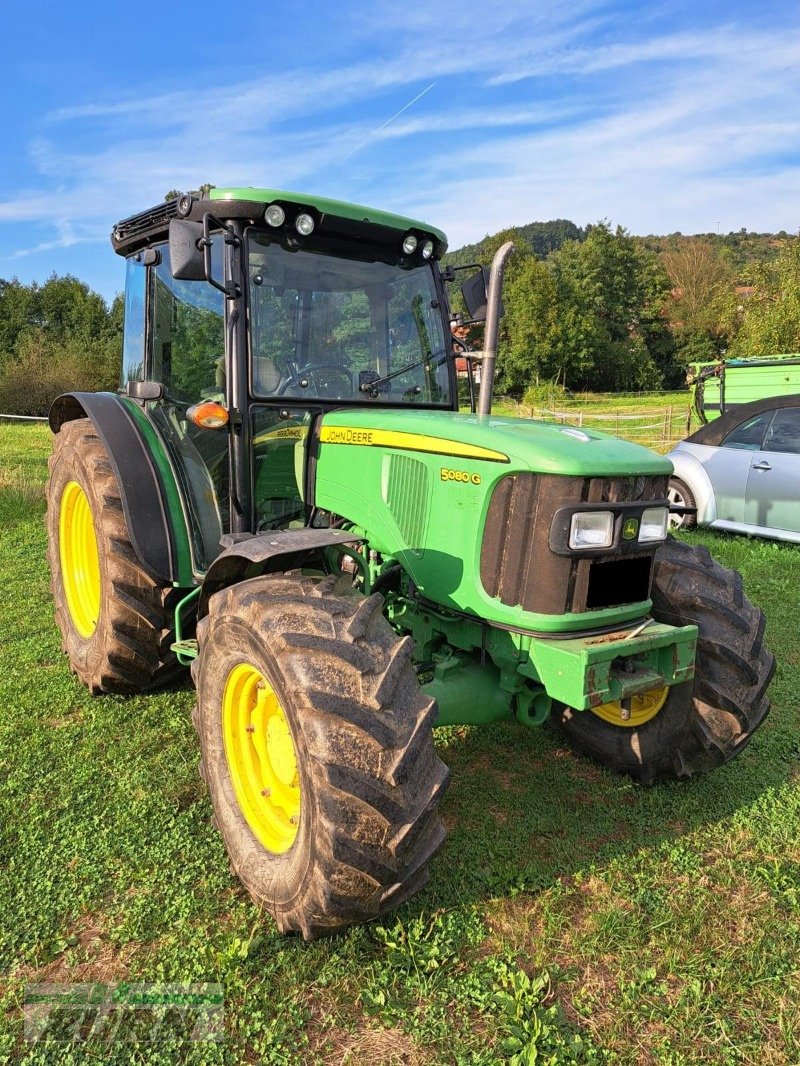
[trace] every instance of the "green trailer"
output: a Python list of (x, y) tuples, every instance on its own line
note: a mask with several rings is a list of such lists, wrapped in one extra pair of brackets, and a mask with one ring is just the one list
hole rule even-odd
[(311, 938), (381, 914), (422, 888), (445, 833), (438, 809), (449, 778), (432, 742), (435, 725), (516, 721), (522, 729), (550, 723), (574, 749), (642, 782), (685, 778), (721, 765), (743, 749), (766, 716), (773, 658), (763, 644), (763, 616), (743, 595), (740, 576), (668, 535), (670, 461), (641, 447), (591, 431), (490, 414), (503, 274), (511, 244), (499, 249), (490, 272), (466, 267), (461, 292), (471, 320), (485, 323), (479, 394), (459, 412), (449, 293), (459, 271), (440, 267), (446, 236), (424, 222), (347, 203), (273, 190), (236, 188), (182, 196), (117, 223), (111, 241), (127, 264), (122, 372), (117, 393), (65, 393), (51, 407), (54, 444), (48, 488), (49, 559), (57, 619), (71, 668), (94, 694), (147, 692), (191, 671), (202, 776), (236, 877), (283, 929)]
[(785, 353), (763, 358), (751, 358), (729, 359), (718, 362), (704, 362), (692, 363), (688, 377), (692, 399), (692, 405), (702, 423), (707, 423), (734, 407), (757, 400), (800, 392), (800, 353)]

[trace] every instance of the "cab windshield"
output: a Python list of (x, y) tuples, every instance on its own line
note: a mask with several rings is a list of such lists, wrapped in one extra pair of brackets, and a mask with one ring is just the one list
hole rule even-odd
[(248, 243), (248, 270), (251, 324), (252, 393), (257, 398), (315, 399), (373, 404), (426, 404), (451, 406), (449, 363), (451, 349), (446, 345), (441, 312), (430, 265), (405, 268), (374, 261), (368, 262), (313, 251), (289, 252), (265, 233), (250, 233)]

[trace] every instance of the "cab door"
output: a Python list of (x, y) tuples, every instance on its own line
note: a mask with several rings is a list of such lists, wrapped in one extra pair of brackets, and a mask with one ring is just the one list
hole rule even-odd
[(751, 526), (800, 533), (800, 407), (780, 409), (775, 412), (765, 437), (762, 448), (752, 453), (747, 483), (745, 507), (745, 523)]
[[(147, 378), (163, 385), (163, 399), (148, 403), (148, 412), (170, 455), (180, 485), (192, 536), (193, 557), (196, 571), (204, 571), (218, 554), (220, 536), (229, 530), (229, 465), (228, 430), (200, 429), (187, 418), (188, 407), (204, 399), (226, 401), (224, 300), (222, 294), (206, 282), (175, 280), (172, 275), (168, 244), (159, 247), (158, 261), (150, 267), (147, 300)], [(216, 270), (221, 271), (221, 241), (214, 241), (211, 260)]]

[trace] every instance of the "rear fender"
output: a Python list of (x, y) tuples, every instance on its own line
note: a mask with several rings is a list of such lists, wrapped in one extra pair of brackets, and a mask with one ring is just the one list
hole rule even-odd
[(59, 396), (50, 407), (49, 420), (52, 431), (57, 434), (66, 422), (85, 417), (90, 419), (107, 452), (120, 489), (124, 514), (132, 546), (143, 568), (160, 585), (194, 585), (188, 534), (182, 507), (170, 506), (167, 500), (180, 501), (180, 494), (174, 479), (168, 484), (171, 472), (165, 456), (154, 456), (153, 451), (155, 437), (149, 442), (123, 400), (113, 393), (75, 392)]

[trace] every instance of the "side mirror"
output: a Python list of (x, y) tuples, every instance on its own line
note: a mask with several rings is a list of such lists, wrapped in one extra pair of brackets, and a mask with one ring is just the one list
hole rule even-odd
[(169, 223), (169, 248), (172, 277), (178, 280), (202, 281), (207, 279), (204, 249), (201, 243), (204, 235), (204, 224), (183, 219), (171, 219)]
[(488, 301), (488, 270), (483, 266), (478, 272), (467, 279), (461, 286), (461, 293), (470, 318), (474, 321), (485, 321)]

